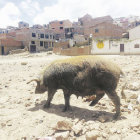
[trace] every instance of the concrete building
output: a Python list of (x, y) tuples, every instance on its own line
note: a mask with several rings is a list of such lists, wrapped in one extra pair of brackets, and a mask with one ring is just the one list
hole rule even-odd
[(129, 22), (128, 18), (122, 17), (118, 18), (115, 18), (113, 22), (113, 24), (117, 25), (121, 27), (125, 30), (127, 30), (130, 23)]
[(93, 40), (92, 45), (91, 54), (118, 54), (116, 55), (123, 54), (128, 54), (126, 55), (130, 54), (128, 55), (135, 54), (140, 54), (140, 39), (131, 41), (129, 40), (121, 39), (123, 40)]
[(47, 29), (42, 29), (26, 28), (20, 28), (22, 29), (18, 29), (16, 32), (16, 40), (21, 41), (22, 41), (24, 46), (28, 48), (30, 52), (34, 52), (47, 51), (48, 49), (52, 49), (54, 46), (55, 42), (54, 35), (52, 31)]
[(113, 23), (121, 27), (126, 30), (133, 28), (139, 25), (140, 25), (140, 17), (138, 16), (129, 16), (127, 17), (123, 17), (115, 18)]
[(41, 29), (45, 27), (39, 24), (36, 24), (31, 27), (35, 29)]
[(138, 26), (134, 28), (129, 30), (129, 39), (132, 40), (140, 39), (140, 26)]
[(4, 33), (3, 32), (3, 28), (0, 28), (0, 34)]
[(7, 28), (0, 28), (0, 34), (10, 33), (15, 31), (17, 28), (18, 27), (11, 26), (7, 26)]
[(104, 40), (95, 40), (95, 38), (92, 42), (92, 46), (91, 53), (94, 54), (117, 54), (124, 53), (124, 47), (126, 44), (124, 46), (124, 41), (122, 40), (112, 40), (108, 39)]
[(8, 33), (8, 31), (5, 27), (5, 29), (0, 29), (0, 34), (7, 33)]
[(18, 23), (18, 27), (21, 28), (29, 28), (29, 24), (25, 22), (21, 21)]
[(129, 30), (130, 29), (134, 28), (140, 25), (140, 19), (139, 21), (135, 21), (130, 24), (129, 24), (128, 28), (129, 26)]
[(92, 46), (91, 53), (94, 54), (130, 54), (128, 55), (135, 54), (140, 54), (140, 26), (138, 26), (134, 28), (129, 30), (129, 39), (94, 39), (93, 37)]

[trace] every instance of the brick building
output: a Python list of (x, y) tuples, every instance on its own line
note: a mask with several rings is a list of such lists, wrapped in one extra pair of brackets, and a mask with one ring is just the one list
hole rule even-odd
[(125, 30), (122, 29), (122, 27), (120, 27), (111, 23), (103, 22), (102, 23), (95, 25), (91, 27), (90, 26), (89, 34), (92, 34), (93, 38), (102, 39), (110, 39), (108, 38), (113, 39), (117, 39), (122, 38), (122, 35)]
[(21, 41), (22, 41), (24, 46), (28, 48), (30, 52), (36, 52), (45, 51), (49, 49), (52, 49), (53, 48), (55, 43), (54, 36), (53, 32), (51, 30), (45, 29), (28, 28), (27, 28), (24, 28), (16, 30), (16, 40)]
[(84, 35), (84, 29), (82, 25), (81, 26), (80, 22), (74, 22), (73, 25), (74, 30), (74, 34), (77, 34)]
[(79, 18), (78, 17), (78, 21), (80, 24), (81, 25), (85, 27), (89, 27), (93, 25), (92, 19), (93, 20), (92, 16), (88, 14), (84, 15), (83, 17)]
[(18, 27), (21, 28), (29, 28), (29, 24), (25, 22), (21, 21), (18, 23)]
[(23, 45), (21, 41), (16, 41), (15, 39), (15, 35), (14, 37), (15, 33), (12, 34), (12, 33), (9, 34), (0, 34), (0, 55), (6, 55), (10, 52), (9, 51), (18, 49), (22, 49), (23, 47)]
[(65, 39), (69, 39), (73, 38), (74, 32), (74, 28), (72, 27), (68, 28), (65, 28)]
[(113, 23), (113, 18), (112, 20), (111, 16), (105, 16), (101, 17), (93, 18), (88, 14), (84, 16), (83, 17), (78, 19), (78, 23), (79, 21), (82, 27), (83, 25), (83, 29), (84, 35), (89, 36), (90, 34), (90, 27), (94, 26), (103, 22), (109, 23)]
[(49, 23), (49, 29), (53, 30), (53, 31), (55, 35), (55, 39), (57, 40), (66, 38), (65, 37), (65, 28), (71, 28), (72, 27), (72, 23), (68, 20), (64, 20), (60, 21), (53, 21)]

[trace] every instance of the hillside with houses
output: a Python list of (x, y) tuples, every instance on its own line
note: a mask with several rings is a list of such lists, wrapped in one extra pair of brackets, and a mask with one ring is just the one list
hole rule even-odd
[(140, 18), (137, 16), (122, 17), (113, 19), (111, 16), (106, 16), (93, 18), (91, 15), (87, 14), (82, 17), (78, 18), (78, 22), (72, 22), (68, 19), (60, 21), (56, 20), (55, 21), (51, 21), (47, 24), (41, 25), (37, 24), (30, 27), (28, 23), (22, 21), (18, 23), (18, 27), (14, 27), (10, 26), (4, 29), (0, 28), (0, 55), (8, 55), (6, 54), (28, 51), (32, 53), (35, 52), (52, 51), (57, 54), (65, 55), (98, 54), (140, 54)]

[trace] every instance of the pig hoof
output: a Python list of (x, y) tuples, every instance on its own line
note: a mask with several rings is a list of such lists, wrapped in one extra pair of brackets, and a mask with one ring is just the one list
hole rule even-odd
[(49, 108), (50, 106), (50, 104), (46, 104), (42, 107), (45, 108)]
[(71, 111), (72, 111), (71, 107), (64, 107), (64, 110), (63, 108), (62, 112)]
[(113, 120), (117, 120), (120, 116), (119, 114), (115, 114), (113, 117)]

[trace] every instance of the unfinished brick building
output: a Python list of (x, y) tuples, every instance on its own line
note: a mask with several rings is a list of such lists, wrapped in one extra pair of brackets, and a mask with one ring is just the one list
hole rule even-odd
[(111, 23), (103, 22), (102, 23), (95, 25), (91, 27), (90, 26), (89, 34), (92, 34), (93, 38), (102, 39), (118, 39), (122, 38), (122, 35), (125, 30), (122, 29), (122, 27), (120, 27)]
[(111, 16), (105, 16), (101, 17), (93, 18), (88, 14), (87, 14), (81, 18), (78, 19), (78, 21), (83, 27), (83, 29), (84, 35), (89, 36), (90, 34), (90, 27), (94, 26), (103, 22), (109, 23), (113, 23), (113, 18), (112, 20)]
[(23, 29), (18, 29), (16, 32), (16, 40), (21, 41), (22, 41), (24, 46), (31, 52), (35, 52), (46, 51), (54, 47), (55, 42), (53, 32), (51, 30), (45, 29), (28, 28), (27, 28), (21, 28)]
[(55, 37), (56, 40), (63, 39), (65, 38), (65, 28), (71, 28), (72, 27), (72, 23), (68, 20), (64, 20), (60, 21), (53, 21), (49, 23), (49, 29), (53, 30)]
[(7, 34), (0, 34), (0, 55), (6, 55), (10, 52), (9, 51), (23, 48), (23, 45), (21, 41), (16, 41), (15, 38), (15, 33), (11, 33)]

